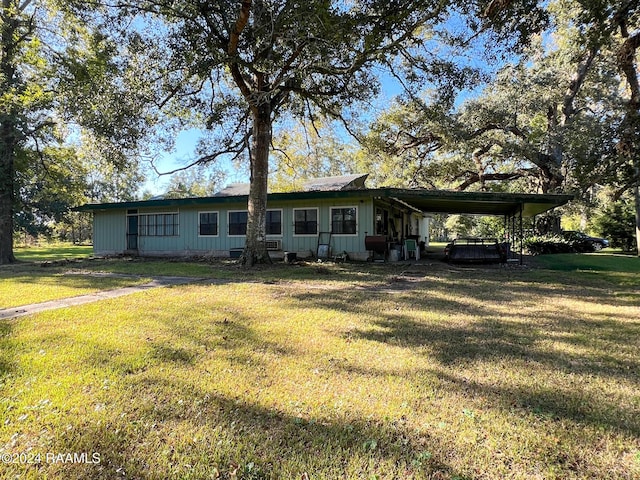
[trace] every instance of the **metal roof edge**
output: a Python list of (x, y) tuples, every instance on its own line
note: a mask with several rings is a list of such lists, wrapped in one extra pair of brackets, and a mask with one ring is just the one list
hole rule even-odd
[[(387, 187), (381, 188), (365, 189), (268, 193), (268, 200), (273, 201), (368, 197), (399, 198), (407, 202), (411, 198), (426, 197), (443, 199), (491, 202), (498, 202), (533, 203), (561, 205), (575, 198), (573, 194), (542, 194), (499, 192), (466, 192), (446, 190), (407, 189)], [(171, 199), (144, 200), (81, 205), (72, 209), (74, 211), (92, 211), (101, 210), (166, 207), (195, 206), (209, 204), (244, 203), (248, 202), (248, 195), (238, 195), (236, 196), (219, 196)]]
[[(206, 204), (245, 203), (248, 201), (248, 195), (239, 195), (235, 196), (218, 196), (174, 199), (145, 200), (121, 202), (115, 202), (95, 204), (87, 204), (72, 208), (75, 211), (92, 211), (101, 210), (163, 207), (195, 206)], [(371, 192), (376, 190), (366, 189), (355, 189), (351, 190), (311, 191), (294, 192), (268, 193), (268, 199), (272, 201), (283, 200), (294, 200), (317, 199), (336, 198), (365, 197), (370, 196)]]
[(391, 195), (398, 195), (421, 196), (444, 198), (459, 198), (467, 200), (490, 200), (491, 196), (497, 201), (507, 201), (524, 200), (534, 202), (546, 203), (550, 200), (557, 200), (568, 201), (574, 199), (576, 195), (570, 194), (546, 194), (528, 193), (506, 192), (476, 192), (449, 190), (406, 189), (398, 188), (383, 188), (374, 190), (390, 192)]

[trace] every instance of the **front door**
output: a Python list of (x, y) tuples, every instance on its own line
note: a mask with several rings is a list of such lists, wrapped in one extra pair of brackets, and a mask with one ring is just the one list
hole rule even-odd
[(138, 214), (134, 215), (127, 215), (127, 250), (138, 250)]

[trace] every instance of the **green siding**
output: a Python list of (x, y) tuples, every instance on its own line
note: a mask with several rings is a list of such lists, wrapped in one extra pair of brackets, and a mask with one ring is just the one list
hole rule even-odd
[[(230, 249), (244, 247), (245, 237), (228, 237), (228, 211), (246, 210), (246, 203), (219, 203), (177, 207), (138, 208), (138, 214), (179, 212), (179, 236), (138, 236), (138, 250), (141, 255), (228, 255)], [(282, 210), (282, 235), (270, 235), (267, 239), (280, 240), (282, 245), (281, 251), (292, 251), (304, 256), (311, 253), (315, 254), (317, 249), (318, 236), (294, 236), (294, 223), (293, 210), (300, 208), (318, 208), (319, 231), (328, 232), (331, 228), (331, 207), (357, 207), (357, 235), (332, 235), (331, 246), (333, 254), (345, 251), (354, 256), (366, 256), (364, 241), (365, 234), (372, 232), (374, 227), (373, 212), (373, 200), (369, 197), (360, 198), (336, 198), (320, 199), (316, 201), (305, 199), (269, 202), (268, 209)], [(112, 254), (123, 253), (126, 248), (127, 209), (94, 211), (94, 249), (97, 254)], [(218, 237), (199, 236), (199, 212), (212, 211), (218, 212)]]
[(126, 209), (117, 211), (94, 212), (93, 235), (94, 252), (101, 255), (108, 254), (119, 254), (125, 251), (126, 245)]

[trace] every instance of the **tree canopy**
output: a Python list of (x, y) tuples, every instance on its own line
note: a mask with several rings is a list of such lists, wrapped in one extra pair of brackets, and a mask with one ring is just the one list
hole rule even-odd
[[(115, 41), (107, 36), (108, 26), (92, 20), (87, 14), (96, 12), (83, 2), (47, 0), (2, 0), (0, 11), (0, 264), (14, 261), (13, 248), (14, 212), (18, 222), (32, 227), (57, 219), (86, 192), (87, 184), (82, 175), (100, 160), (124, 169), (135, 155), (139, 140), (145, 133), (143, 126), (147, 124), (139, 99), (131, 84), (132, 77), (127, 75), (131, 61), (121, 56)], [(94, 157), (90, 168), (77, 154), (78, 141), (90, 138), (100, 158)], [(88, 142), (83, 141), (84, 148), (88, 148)]]
[[(397, 182), (399, 177), (416, 186), (464, 189), (513, 189), (543, 192), (574, 192), (588, 200), (593, 186), (610, 185), (616, 198), (628, 191), (637, 191), (640, 175), (638, 155), (640, 91), (638, 87), (637, 50), (640, 39), (640, 8), (636, 2), (562, 1), (548, 2), (545, 6), (552, 22), (547, 32), (534, 38), (521, 55), (507, 61), (480, 94), (472, 95), (459, 105), (431, 96), (410, 96), (400, 99), (374, 121), (365, 143), (370, 161), (382, 182)], [(640, 226), (640, 199), (635, 193), (636, 202)]]
[[(299, 118), (313, 121), (321, 116), (340, 120), (346, 129), (350, 128), (351, 118), (379, 92), (380, 84), (376, 71), (386, 69), (407, 87), (428, 82), (450, 88), (465, 85), (471, 72), (457, 66), (451, 54), (474, 34), (487, 29), (486, 23), (492, 22), (495, 37), (512, 39), (514, 48), (530, 34), (543, 12), (531, 1), (509, 2), (499, 9), (493, 2), (386, 1), (330, 2), (323, 0), (305, 2), (253, 0), (204, 3), (192, 0), (144, 0), (133, 2), (119, 2), (119, 15), (139, 27), (129, 34), (129, 43), (149, 68), (152, 83), (144, 89), (157, 95), (154, 102), (163, 111), (182, 119), (184, 124), (204, 126), (209, 131), (198, 147), (198, 157), (192, 164), (206, 164), (224, 156), (236, 159), (247, 156), (250, 166), (250, 187), (246, 244), (242, 261), (248, 265), (269, 259), (265, 244), (265, 221), (269, 160), (274, 128), (282, 118)], [(444, 27), (451, 18), (464, 18), (462, 30), (458, 34)], [(507, 13), (517, 12), (517, 22), (509, 21)], [(443, 48), (445, 55), (438, 55), (438, 48)]]

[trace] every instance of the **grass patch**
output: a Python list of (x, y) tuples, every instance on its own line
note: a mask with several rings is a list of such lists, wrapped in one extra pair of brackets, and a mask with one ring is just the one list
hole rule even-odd
[[(599, 252), (600, 253), (547, 255), (535, 257), (535, 263), (554, 273), (559, 272), (568, 272), (580, 274), (577, 278), (581, 278), (585, 283), (591, 284), (605, 281), (613, 286), (612, 294), (640, 299), (640, 257), (617, 253)], [(619, 287), (624, 287), (621, 291)]]
[(0, 453), (98, 452), (100, 463), (42, 463), (38, 465), (5, 464), (6, 477), (73, 479), (132, 478), (171, 479), (240, 478), (244, 479), (323, 478), (363, 479), (532, 479), (637, 478), (640, 474), (640, 404), (637, 347), (640, 336), (640, 300), (632, 296), (636, 286), (623, 283), (624, 277), (605, 275), (597, 283), (590, 272), (575, 270), (463, 267), (434, 263), (421, 266), (333, 265), (266, 268), (237, 276), (233, 266), (208, 265), (213, 283), (160, 289), (79, 307), (43, 313), (0, 324)]
[(28, 262), (35, 262), (56, 261), (68, 259), (83, 258), (90, 257), (93, 253), (93, 246), (65, 244), (53, 244), (43, 246), (15, 247), (14, 254), (19, 261)]
[(535, 258), (535, 263), (549, 270), (575, 271), (593, 271), (640, 274), (640, 258), (636, 256), (627, 255), (619, 253), (599, 252), (597, 253), (573, 254), (542, 255)]
[(0, 270), (0, 309), (65, 298), (118, 288), (146, 283), (150, 278), (120, 278), (100, 277), (78, 274), (71, 275), (64, 272), (47, 272), (23, 270), (19, 273), (8, 272)]
[(172, 276), (228, 278), (241, 270), (234, 262), (221, 260), (209, 261), (191, 261), (184, 259), (168, 259), (132, 257), (116, 258), (97, 259), (82, 263), (82, 268), (90, 271), (137, 275), (162, 276)]
[(320, 278), (329, 282), (347, 282), (356, 281), (363, 282), (374, 281), (386, 277), (381, 268), (361, 269), (349, 264), (303, 262), (293, 265), (286, 265), (281, 262), (275, 262), (271, 265), (258, 266), (252, 269), (246, 269), (239, 265), (237, 261), (228, 259), (209, 259), (193, 260), (177, 258), (170, 259), (150, 258), (118, 258), (96, 259), (79, 263), (78, 267), (88, 271), (97, 272), (106, 272), (122, 274), (159, 276), (177, 276), (207, 278), (237, 282), (280, 282), (294, 280), (306, 281)]

